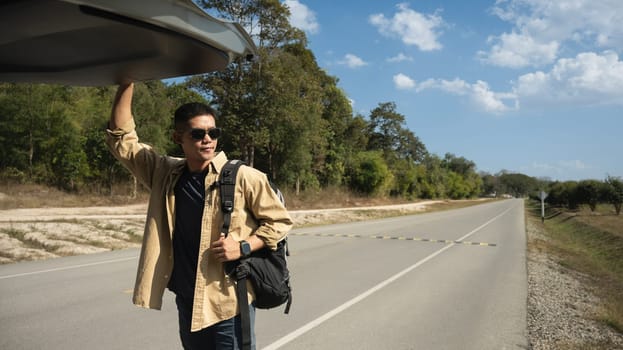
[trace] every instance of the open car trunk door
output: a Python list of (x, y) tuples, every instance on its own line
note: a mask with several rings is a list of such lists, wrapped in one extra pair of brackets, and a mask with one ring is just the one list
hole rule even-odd
[(256, 54), (257, 50), (251, 38), (239, 24), (220, 20), (210, 16), (189, 0), (153, 0), (147, 1), (113, 0), (12, 0), (0, 2), (0, 81), (11, 82), (52, 83), (87, 86), (115, 85), (122, 82), (161, 79), (209, 72), (224, 69), (236, 56), (250, 57)]

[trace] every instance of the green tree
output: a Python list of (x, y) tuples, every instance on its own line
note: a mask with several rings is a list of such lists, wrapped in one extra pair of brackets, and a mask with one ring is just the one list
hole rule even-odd
[(474, 162), (467, 159), (463, 157), (458, 157), (451, 153), (446, 153), (442, 162), (442, 166), (445, 168), (463, 176), (467, 176), (467, 175), (476, 171), (476, 166)]
[(322, 166), (319, 170), (318, 177), (323, 185), (336, 186), (343, 185), (348, 157), (353, 150), (349, 133), (349, 128), (352, 124), (354, 120), (352, 107), (343, 90), (337, 87), (337, 79), (326, 75), (323, 71), (319, 71), (323, 95), (322, 100), (322, 117), (326, 124), (326, 152)]
[(407, 129), (403, 129), (399, 131), (398, 140), (398, 146), (396, 150), (398, 158), (407, 159), (413, 162), (417, 163), (421, 163), (425, 158), (428, 154), (426, 147), (422, 141), (411, 131)]
[(587, 204), (592, 212), (594, 212), (598, 203), (600, 202), (603, 197), (603, 189), (604, 187), (602, 182), (597, 180), (581, 180), (578, 184), (576, 191), (578, 197), (579, 203), (583, 204)]
[(423, 143), (409, 130), (405, 126), (405, 116), (397, 112), (397, 108), (395, 102), (380, 103), (370, 114), (368, 128), (369, 141), (368, 142), (368, 150), (382, 150), (386, 158), (392, 161), (395, 159), (409, 159), (415, 162), (421, 162), (428, 153)]
[(77, 190), (88, 173), (89, 168), (87, 162), (87, 157), (84, 151), (84, 138), (78, 130), (69, 123), (63, 123), (67, 131), (60, 137), (54, 139), (50, 144), (50, 151), (49, 165), (51, 170), (55, 185), (59, 188), (71, 191)]
[(516, 197), (523, 197), (527, 196), (531, 193), (538, 190), (538, 183), (536, 179), (528, 176), (524, 174), (516, 173), (503, 173), (498, 176), (499, 178), (501, 187), (503, 191), (512, 195)]
[(288, 183), (294, 184), (297, 190), (305, 183), (313, 188), (319, 184), (318, 177), (322, 172), (326, 154), (328, 134), (327, 121), (322, 118), (322, 99), (323, 93), (317, 73), (319, 69), (311, 52), (298, 44), (285, 45), (281, 51), (264, 63), (265, 80), (269, 82), (264, 90), (263, 112), (264, 120), (268, 128), (267, 135), (262, 151), (267, 155), (268, 171), (276, 179), (278, 178), (277, 163), (281, 166), (285, 172), (282, 177), (286, 178)]
[(451, 153), (446, 153), (442, 162), (442, 167), (448, 171), (447, 183), (446, 185), (447, 195), (454, 199), (469, 198), (477, 196), (481, 193), (483, 184), (482, 179), (477, 173), (475, 163), (463, 157), (458, 157)]
[(395, 161), (391, 168), (393, 173), (394, 183), (391, 192), (392, 195), (407, 198), (417, 198), (419, 195), (418, 172), (417, 165), (411, 161), (404, 159), (400, 159)]
[(548, 195), (546, 201), (549, 205), (556, 206), (560, 206), (560, 207), (568, 205), (569, 193), (564, 183), (556, 181), (550, 184), (547, 190)]
[(36, 130), (28, 130), (35, 125), (31, 122), (29, 114), (24, 113), (24, 107), (28, 104), (24, 100), (29, 90), (15, 84), (0, 84), (0, 145), (0, 170), (13, 169), (27, 170), (32, 158), (28, 159), (32, 149), (30, 139)]
[(491, 196), (496, 197), (499, 192), (499, 179), (495, 176), (488, 173), (481, 173), (480, 176), (482, 180), (483, 184), (482, 195), (487, 196)]
[(421, 187), (420, 191), (422, 198), (441, 198), (446, 197), (447, 170), (443, 167), (441, 158), (435, 154), (429, 154), (424, 160), (421, 166), (419, 166), (420, 172), (419, 170), (420, 176), (418, 181)]
[(105, 190), (108, 194), (113, 195), (113, 187), (115, 183), (122, 179), (126, 179), (130, 178), (130, 174), (112, 155), (104, 143), (104, 137), (101, 128), (93, 127), (85, 131), (84, 149), (89, 166), (89, 181), (99, 185), (97, 189), (98, 192)]
[(350, 169), (350, 184), (353, 189), (361, 193), (369, 195), (386, 195), (392, 180), (392, 175), (380, 152), (376, 151), (368, 151), (359, 153), (356, 158), (356, 164), (354, 168)]
[(367, 149), (371, 151), (381, 151), (389, 167), (394, 179), (391, 191), (391, 195), (411, 197), (417, 196), (419, 192), (417, 178), (416, 163), (422, 162), (427, 154), (424, 144), (409, 130), (405, 126), (405, 117), (397, 111), (395, 102), (381, 103), (371, 111), (367, 128), (368, 139)]
[(623, 203), (623, 182), (620, 177), (616, 177), (608, 176), (605, 181), (607, 185), (606, 190), (606, 200), (613, 205), (616, 213), (616, 215), (620, 215), (622, 203)]
[(354, 158), (355, 155), (368, 149), (369, 137), (367, 132), (368, 128), (368, 123), (362, 115), (356, 115), (353, 119), (349, 121), (348, 125), (344, 133), (343, 139), (343, 143), (345, 147), (345, 162), (348, 166)]
[(470, 198), (478, 197), (482, 192), (483, 184), (482, 178), (474, 171), (464, 176), (464, 180), (469, 189), (467, 197)]
[(550, 205), (564, 207), (573, 210), (577, 209), (580, 203), (579, 202), (577, 194), (577, 189), (578, 183), (575, 181), (567, 181), (565, 182), (554, 182), (549, 185), (548, 196), (546, 200)]
[(175, 102), (170, 100), (167, 96), (167, 88), (165, 84), (160, 81), (149, 81), (135, 84), (134, 94), (132, 106), (133, 113), (137, 121), (137, 131), (142, 141), (148, 143), (161, 153), (165, 153), (176, 146), (172, 142), (171, 134), (173, 126), (173, 114), (177, 106)]
[[(68, 106), (69, 88), (55, 85), (35, 84), (0, 84), (0, 111), (2, 115), (0, 119), (0, 140), (3, 144), (1, 169), (9, 167), (22, 170), (30, 181), (59, 185), (58, 177), (64, 175), (54, 173), (55, 170), (68, 169), (67, 166), (60, 166), (58, 157), (60, 153), (69, 156), (73, 153), (65, 147), (73, 147), (80, 144), (71, 133), (80, 133), (77, 121), (71, 120), (67, 114)], [(75, 180), (80, 176), (74, 174), (70, 177)]]
[[(0, 140), (3, 146), (1, 151), (2, 155), (0, 162), (2, 168), (11, 167), (24, 170), (28, 174), (28, 178), (33, 179), (34, 174), (41, 172), (34, 169), (42, 169), (38, 165), (40, 159), (44, 159), (44, 154), (48, 149), (41, 146), (51, 135), (49, 130), (55, 126), (48, 122), (51, 116), (57, 113), (60, 105), (59, 89), (53, 86), (38, 84), (1, 84), (0, 101)], [(45, 179), (48, 175), (43, 171), (40, 176)]]
[(396, 157), (395, 151), (400, 146), (400, 132), (405, 122), (405, 117), (396, 111), (396, 104), (393, 102), (387, 102), (385, 103), (379, 103), (378, 107), (374, 108), (370, 113), (369, 133), (370, 137), (368, 146), (369, 150), (380, 150), (384, 153), (385, 157)]
[(466, 183), (464, 178), (459, 174), (453, 171), (448, 171), (446, 178), (446, 194), (449, 198), (454, 199), (461, 199), (466, 198), (470, 196), (471, 189)]

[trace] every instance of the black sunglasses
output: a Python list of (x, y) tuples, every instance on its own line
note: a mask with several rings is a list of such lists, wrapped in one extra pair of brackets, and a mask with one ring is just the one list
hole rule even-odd
[(221, 136), (222, 132), (221, 128), (217, 127), (215, 127), (207, 130), (198, 128), (191, 128), (190, 133), (191, 137), (195, 140), (202, 140), (204, 139), (206, 134), (213, 140), (217, 139)]

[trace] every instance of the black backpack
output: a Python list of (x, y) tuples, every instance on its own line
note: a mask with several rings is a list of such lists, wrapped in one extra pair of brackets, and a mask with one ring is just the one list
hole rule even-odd
[[(225, 264), (225, 272), (236, 280), (236, 291), (241, 318), (243, 341), (243, 349), (248, 349), (250, 345), (250, 325), (248, 301), (247, 296), (246, 279), (250, 280), (255, 293), (255, 307), (262, 309), (268, 309), (287, 304), (284, 313), (288, 314), (292, 300), (292, 296), (289, 271), (287, 267), (286, 257), (288, 253), (287, 238), (279, 242), (275, 251), (266, 248), (253, 252), (250, 257)], [(231, 216), (234, 206), (235, 188), (237, 172), (244, 163), (239, 160), (229, 160), (222, 168), (219, 180), (219, 189), (224, 221), (222, 232), (227, 236), (231, 223)], [(277, 187), (271, 181), (270, 185), (283, 203), (283, 196)]]

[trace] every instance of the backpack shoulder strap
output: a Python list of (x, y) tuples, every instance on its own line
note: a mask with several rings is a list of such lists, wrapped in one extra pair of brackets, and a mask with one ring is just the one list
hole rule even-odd
[[(222, 230), (221, 232), (228, 236), (231, 221), (231, 216), (234, 206), (235, 188), (238, 169), (245, 163), (239, 160), (230, 160), (223, 166), (219, 179), (219, 188), (221, 203), (221, 207), (224, 219)], [(246, 281), (249, 268), (236, 262), (235, 272), (240, 275), (236, 276), (236, 293), (238, 301), (238, 306), (240, 310), (242, 335), (242, 350), (250, 350), (251, 338), (250, 313), (247, 296)]]
[(222, 167), (219, 179), (219, 188), (221, 203), (221, 207), (224, 217), (222, 232), (226, 235), (228, 234), (231, 222), (231, 213), (233, 212), (236, 180), (237, 174), (240, 167), (244, 162), (237, 160), (230, 160)]

